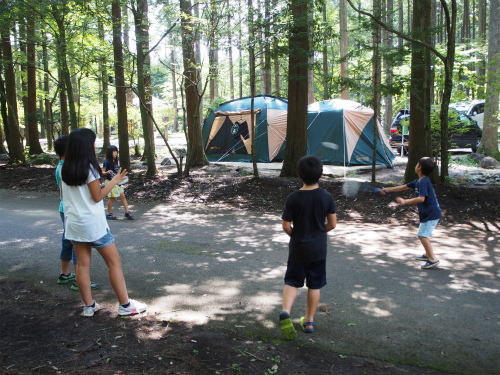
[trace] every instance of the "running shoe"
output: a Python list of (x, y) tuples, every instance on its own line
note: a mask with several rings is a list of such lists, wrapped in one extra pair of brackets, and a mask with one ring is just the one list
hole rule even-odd
[(106, 219), (111, 220), (117, 220), (117, 218), (113, 213), (109, 213), (107, 214), (106, 215)]
[(134, 220), (134, 218), (129, 210), (126, 214), (125, 212), (125, 216), (124, 214), (125, 218), (126, 218), (130, 220)]
[(432, 268), (436, 266), (441, 262), (438, 260), (435, 262), (431, 262), (429, 259), (425, 264), (420, 267), (423, 269), (427, 269)]
[(101, 306), (94, 301), (93, 300), (93, 304), (89, 306), (84, 305), (84, 310), (83, 315), (86, 317), (90, 317), (94, 316), (95, 312), (99, 310)]
[(69, 282), (70, 281), (74, 281), (76, 276), (74, 273), (65, 274), (67, 275), (61, 273), (59, 276), (58, 281), (56, 281), (60, 284), (65, 284)]
[[(76, 282), (75, 282), (71, 285), (71, 289), (75, 291), (79, 291), (79, 288)], [(99, 286), (99, 284), (92, 282), (91, 283), (91, 290), (94, 290), (98, 288)]]
[(120, 316), (124, 316), (138, 314), (143, 312), (146, 311), (147, 305), (143, 303), (137, 301), (133, 299), (130, 299), (127, 307), (124, 307), (124, 306), (120, 304), (118, 310), (118, 315)]
[(429, 260), (428, 256), (427, 256), (424, 254), (420, 256), (416, 256), (415, 259), (415, 260), (420, 261), (427, 261)]

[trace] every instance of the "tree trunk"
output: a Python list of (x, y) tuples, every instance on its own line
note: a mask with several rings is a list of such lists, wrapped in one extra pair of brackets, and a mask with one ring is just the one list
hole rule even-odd
[[(480, 45), (486, 44), (486, 0), (478, 0), (478, 36)], [(477, 71), (477, 98), (484, 98), (485, 92), (485, 83), (486, 63), (485, 58), (482, 54), (478, 56)]]
[(20, 132), (17, 108), (16, 85), (16, 78), (14, 70), (12, 51), (10, 40), (10, 35), (8, 25), (2, 23), (0, 26), (2, 41), (3, 63), (5, 75), (5, 96), (8, 112), (8, 120), (4, 125), (9, 154), (9, 163), (16, 163), (20, 162), (24, 163), (25, 159), (23, 151), (23, 146)]
[[(2, 75), (3, 70), (2, 55), (2, 49), (0, 44), (0, 116), (1, 120), (0, 124), (0, 154), (5, 154), (8, 152), (4, 146), (4, 141), (7, 141), (3, 128), (8, 129), (8, 112), (7, 105), (5, 88), (5, 84)], [(3, 122), (3, 127), (1, 124)]]
[[(127, 51), (130, 51), (130, 25), (128, 19), (128, 11), (127, 2), (123, 2), (122, 7), (122, 13), (121, 22), (123, 26), (123, 43)], [(133, 92), (131, 87), (126, 87), (127, 107), (133, 107)], [(130, 67), (130, 62), (131, 56), (127, 55), (127, 57), (124, 57), (124, 66)], [(132, 87), (132, 82), (131, 85)]]
[[(432, 156), (430, 111), (430, 56), (429, 51), (418, 44), (413, 43), (412, 48), (411, 73), (411, 82), (410, 103), (411, 113), (409, 127), (409, 135), (410, 133), (408, 161), (405, 173), (405, 181), (408, 182), (417, 178), (415, 167), (419, 160), (425, 156)], [(431, 0), (421, 0), (413, 3), (413, 32), (412, 36), (417, 39), (430, 44), (431, 8)]]
[(23, 113), (23, 121), (20, 121), (20, 127), (22, 123), (24, 126), (24, 131), (21, 131), (21, 135), (25, 138), (25, 143), (29, 148), (29, 137), (28, 112), (28, 100), (27, 93), (28, 89), (27, 80), (27, 69), (26, 58), (27, 54), (26, 31), (26, 21), (23, 16), (19, 21), (19, 49), (23, 58), (20, 60), (19, 69), (20, 67), (21, 89), (18, 94), (22, 103)]
[(138, 94), (140, 105), (141, 121), (145, 146), (144, 149), (144, 155), (146, 159), (148, 168), (146, 174), (153, 177), (157, 172), (155, 161), (153, 138), (154, 133), (151, 126), (150, 114), (152, 112), (151, 77), (150, 73), (149, 40), (148, 7), (147, 0), (136, 0), (137, 7), (134, 12), (135, 29), (136, 37), (137, 63), (137, 76)]
[(228, 13), (227, 19), (228, 25), (228, 47), (227, 51), (229, 60), (229, 71), (230, 93), (230, 98), (234, 100), (234, 71), (233, 62), (232, 49), (233, 51), (232, 44), (232, 33), (231, 18), (231, 14)]
[(44, 86), (45, 96), (44, 100), (45, 104), (45, 119), (47, 126), (47, 145), (49, 150), (53, 150), (53, 136), (54, 138), (53, 128), (52, 107), (50, 99), (50, 92), (49, 69), (49, 65), (47, 45), (47, 36), (45, 32), (43, 32), (42, 37), (42, 59), (44, 75)]
[[(373, 87), (372, 96), (372, 107), (374, 111), (373, 126), (373, 148), (372, 159), (371, 182), (374, 183), (376, 179), (376, 160), (377, 154), (376, 152), (378, 136), (378, 129), (377, 125), (380, 112), (381, 94), (380, 95), (381, 75), (381, 59), (380, 55), (381, 31), (379, 24), (374, 23), (372, 32), (373, 40), (372, 76)], [(373, 0), (373, 13), (376, 19), (381, 20), (381, 0)]]
[(209, 98), (212, 102), (218, 95), (218, 42), (217, 37), (218, 22), (219, 16), (215, 0), (210, 0), (210, 27), (211, 31), (209, 37), (209, 42), (210, 46), (209, 51), (209, 63), (210, 85), (210, 96)]
[(239, 97), (242, 98), (243, 96), (243, 58), (242, 54), (243, 50), (242, 46), (243, 44), (242, 27), (240, 23), (238, 30), (239, 28), (239, 48), (238, 46), (239, 54), (239, 74), (238, 72), (239, 80)]
[[(322, 60), (323, 78), (323, 100), (329, 100), (329, 88), (328, 66), (327, 43), (327, 39), (326, 36), (323, 40)], [(322, 20), (325, 25), (327, 24), (326, 9), (326, 3), (322, 3)]]
[[(384, 97), (385, 110), (384, 115), (384, 129), (389, 133), (393, 117), (393, 109), (392, 96), (393, 95), (389, 94)], [(384, 63), (386, 82), (386, 87), (392, 87), (393, 83), (393, 76), (392, 57), (387, 57), (387, 55), (384, 55)], [(391, 29), (393, 26), (393, 0), (387, 0), (386, 8), (387, 12), (386, 23)], [(386, 34), (385, 47), (387, 52), (390, 53), (392, 50), (392, 33), (388, 32)]]
[(62, 70), (58, 65), (58, 84), (59, 94), (60, 116), (60, 131), (58, 136), (63, 135), (68, 135), (70, 126), (69, 125), (69, 117), (68, 106), (65, 83), (62, 74)]
[(181, 29), (183, 53), (184, 77), (184, 84), (186, 108), (185, 112), (187, 129), (187, 157), (185, 175), (189, 175), (189, 170), (193, 167), (207, 165), (208, 161), (204, 152), (202, 143), (201, 122), (199, 117), (200, 109), (199, 107), (201, 98), (198, 93), (198, 84), (199, 76), (196, 64), (192, 63), (196, 61), (194, 46), (194, 36), (191, 12), (191, 5), (189, 0), (179, 0), (181, 12)]
[(175, 57), (175, 51), (173, 47), (171, 49), (171, 58), (172, 80), (172, 90), (173, 94), (172, 95), (174, 110), (173, 128), (175, 132), (179, 131), (178, 111), (177, 90), (176, 72)]
[(265, 11), (264, 32), (265, 36), (264, 59), (264, 64), (265, 86), (265, 93), (269, 95), (272, 93), (271, 67), (271, 47), (270, 40), (271, 36), (270, 25), (270, 0), (265, 0), (264, 3)]
[(253, 167), (253, 175), (258, 178), (259, 176), (255, 151), (255, 126), (256, 122), (254, 110), (254, 98), (256, 90), (255, 58), (255, 52), (254, 48), (255, 42), (255, 29), (254, 22), (253, 7), (252, 0), (248, 0), (248, 17), (249, 39), (249, 60), (250, 82), (251, 107), (250, 136), (252, 141), (251, 146), (251, 152)]
[[(276, 33), (272, 33), (274, 34), (273, 40), (274, 58), (274, 75), (275, 91), (275, 95), (279, 97), (281, 95), (280, 82), (280, 69), (279, 54), (279, 50), (278, 45), (279, 41), (276, 35)], [(272, 0), (273, 2), (273, 9), (276, 9), (278, 2), (278, 0)], [(273, 28), (277, 24), (277, 20), (273, 24)], [(276, 19), (279, 16), (275, 15)]]
[(39, 137), (37, 115), (36, 81), (36, 66), (35, 43), (35, 20), (33, 16), (28, 18), (27, 29), (27, 86), (28, 90), (27, 101), (27, 119), (25, 119), (29, 133), (29, 154), (32, 155), (44, 153), (40, 144)]
[(58, 34), (56, 35), (57, 47), (57, 56), (65, 86), (70, 116), (69, 118), (70, 122), (70, 126), (72, 130), (76, 129), (78, 126), (78, 122), (73, 93), (73, 88), (71, 80), (71, 76), (67, 61), (67, 45), (66, 34), (65, 13), (66, 9), (64, 0), (63, 9), (60, 14), (56, 4), (52, 4), (53, 16), (56, 22)]
[[(100, 61), (100, 84), (101, 88), (102, 110), (102, 124), (103, 146), (100, 153), (105, 155), (110, 144), (110, 137), (109, 114), (109, 90), (108, 79), (107, 62), (105, 57), (103, 56)], [(99, 38), (104, 44), (105, 38), (105, 33), (103, 24), (98, 18), (98, 30)]]
[(340, 56), (341, 84), (342, 88), (341, 95), (341, 99), (348, 100), (349, 98), (349, 90), (348, 81), (349, 77), (347, 56), (348, 52), (348, 42), (347, 19), (347, 13), (345, 0), (339, 0), (339, 14), (340, 22), (339, 20), (340, 36), (340, 43), (339, 47), (340, 51)]
[(124, 64), (121, 34), (121, 9), (119, 0), (114, 0), (112, 4), (113, 39), (114, 64), (116, 91), (117, 118), (119, 145), (119, 162), (122, 168), (130, 170), (130, 158), (128, 138), (129, 138), (128, 129), (127, 107), (126, 96), (126, 90), (124, 72)]
[(486, 97), (483, 127), (483, 136), (479, 151), (485, 155), (495, 157), (498, 153), (498, 114), (499, 102), (500, 62), (500, 0), (490, 0), (489, 28), (488, 47), (488, 79), (486, 93)]
[(280, 177), (297, 177), (297, 164), (300, 158), (306, 155), (307, 151), (307, 114), (308, 98), (307, 94), (308, 80), (309, 40), (309, 22), (308, 0), (291, 0), (290, 7), (292, 21), (289, 43), (289, 60), (288, 107), (287, 121), (286, 144), (284, 161)]

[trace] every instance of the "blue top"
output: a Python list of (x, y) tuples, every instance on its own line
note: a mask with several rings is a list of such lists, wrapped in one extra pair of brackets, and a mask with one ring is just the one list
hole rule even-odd
[(419, 214), (420, 222), (425, 222), (440, 219), (442, 216), (441, 210), (438, 202), (431, 182), (429, 178), (426, 176), (421, 179), (417, 179), (407, 184), (409, 188), (413, 189), (418, 197), (425, 196), (425, 201), (417, 205)]
[(64, 161), (62, 160), (60, 160), (58, 165), (56, 169), (55, 175), (57, 183), (59, 188), (60, 196), (60, 201), (59, 212), (64, 212), (63, 205), (63, 203), (61, 193), (61, 171), (62, 165)]
[(117, 162), (110, 162), (107, 160), (105, 160), (103, 164), (103, 169), (104, 167), (106, 172), (110, 170), (114, 173), (106, 175), (106, 177), (108, 180), (112, 180), (113, 176), (117, 174), (119, 170), (119, 166)]

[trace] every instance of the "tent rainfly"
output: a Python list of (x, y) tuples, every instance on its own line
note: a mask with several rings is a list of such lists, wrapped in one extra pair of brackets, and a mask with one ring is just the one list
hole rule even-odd
[[(372, 165), (374, 136), (373, 129), (374, 113), (372, 109), (350, 100), (333, 99), (309, 104), (308, 109), (307, 153), (318, 156), (324, 164), (341, 165)], [(377, 133), (376, 164), (386, 165), (392, 168), (392, 161), (395, 157), (389, 145), (388, 140), (378, 120), (377, 122)]]
[[(251, 97), (246, 97), (224, 103), (214, 110), (204, 121), (202, 131), (202, 139), (206, 154), (209, 161), (240, 161), (251, 162), (251, 134), (250, 130), (251, 118)], [(254, 97), (255, 129), (255, 149), (257, 162), (282, 161), (284, 156), (284, 143), (286, 134), (288, 102), (284, 99), (266, 95), (259, 95)]]

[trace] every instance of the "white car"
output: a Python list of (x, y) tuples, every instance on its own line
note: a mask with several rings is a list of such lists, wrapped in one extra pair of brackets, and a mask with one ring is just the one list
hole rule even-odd
[(474, 100), (469, 103), (456, 103), (449, 106), (454, 107), (459, 113), (464, 114), (469, 116), (476, 121), (479, 127), (483, 129), (484, 110), (485, 102), (484, 100)]

